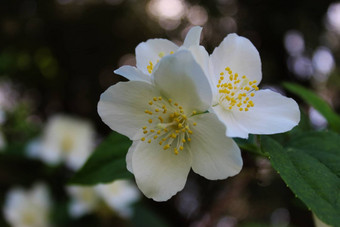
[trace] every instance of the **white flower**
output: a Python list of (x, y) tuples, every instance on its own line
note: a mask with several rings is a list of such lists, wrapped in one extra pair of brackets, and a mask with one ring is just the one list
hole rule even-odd
[(136, 187), (130, 181), (126, 180), (117, 180), (112, 183), (106, 184), (99, 184), (95, 186), (88, 186), (84, 187), (80, 186), (70, 186), (66, 188), (67, 191), (71, 198), (71, 202), (69, 208), (69, 212), (72, 217), (77, 218), (81, 216), (92, 212), (96, 210), (100, 209), (103, 201), (114, 211), (123, 217), (130, 217), (132, 213), (131, 204), (135, 202), (140, 198), (140, 194)]
[[(184, 187), (191, 166), (193, 171), (209, 179), (223, 179), (236, 174), (241, 170), (242, 161), (239, 149), (233, 140), (225, 136), (225, 128), (213, 113), (206, 113), (211, 106), (212, 94), (210, 86), (204, 73), (189, 51), (182, 50), (170, 55), (163, 57), (151, 73), (151, 83), (140, 81), (121, 82), (108, 88), (101, 96), (98, 106), (98, 112), (104, 122), (114, 130), (128, 137), (134, 141), (128, 152), (126, 159), (128, 169), (134, 173), (138, 186), (146, 196), (157, 201), (163, 201), (170, 198)], [(134, 72), (136, 77), (138, 72)]]
[(132, 213), (132, 209), (131, 205), (135, 202), (140, 198), (140, 194), (134, 184), (127, 180), (117, 180), (112, 183), (106, 184), (100, 184), (94, 188), (98, 194), (113, 211), (115, 211), (123, 217), (131, 217)]
[(125, 77), (130, 80), (134, 80), (151, 81), (151, 74), (155, 66), (162, 57), (182, 49), (187, 49), (193, 54), (194, 58), (208, 78), (213, 91), (213, 110), (221, 121), (227, 126), (226, 135), (230, 137), (236, 137), (247, 138), (249, 133), (256, 134), (271, 134), (285, 132), (297, 125), (300, 119), (300, 112), (297, 104), (293, 99), (287, 98), (279, 94), (268, 89), (263, 90), (259, 90), (258, 85), (262, 78), (260, 57), (258, 52), (251, 42), (247, 39), (234, 34), (228, 35), (214, 51), (210, 57), (204, 47), (199, 45), (200, 35), (203, 28), (196, 26), (189, 30), (182, 47), (179, 47), (170, 41), (165, 39), (151, 39), (138, 45), (136, 49), (136, 62), (137, 68), (130, 66), (123, 66), (114, 72)]
[(95, 210), (97, 209), (100, 199), (94, 188), (95, 187), (89, 186), (68, 186), (66, 189), (71, 198), (71, 202), (69, 208), (69, 212), (72, 217), (77, 218), (86, 214), (90, 213)]
[(45, 129), (43, 137), (41, 141), (33, 141), (28, 148), (28, 152), (30, 156), (38, 156), (44, 161), (50, 164), (56, 164), (64, 161), (69, 168), (76, 170), (82, 166), (94, 148), (94, 130), (91, 124), (85, 121), (67, 116), (58, 115), (53, 117), (49, 120)]
[(49, 195), (46, 186), (42, 184), (36, 184), (32, 189), (27, 191), (21, 188), (16, 188), (11, 190), (7, 195), (5, 204), (3, 210), (5, 218), (10, 225), (14, 227), (46, 227), (51, 226), (49, 219), (51, 203)]
[[(151, 82), (151, 75), (153, 70), (157, 64), (163, 57), (174, 53), (179, 50), (183, 49), (187, 49), (191, 51), (194, 57), (197, 62), (201, 63), (201, 60), (205, 59), (205, 53), (208, 56), (203, 46), (199, 46), (200, 36), (202, 28), (197, 26), (191, 28), (187, 34), (183, 44), (181, 47), (166, 39), (150, 39), (145, 42), (140, 43), (136, 48), (135, 52), (136, 58), (136, 67), (130, 66), (123, 66), (116, 70), (114, 72), (130, 80), (137, 80), (142, 81)], [(208, 67), (208, 62), (202, 62), (201, 66), (204, 72), (207, 73)]]
[(297, 125), (300, 119), (300, 112), (297, 104), (293, 99), (285, 97), (280, 94), (268, 89), (263, 90), (259, 90), (258, 85), (262, 78), (260, 57), (258, 52), (251, 42), (247, 39), (234, 34), (229, 34), (213, 52), (209, 59), (210, 63), (210, 80), (214, 95), (213, 110), (221, 121), (225, 124), (227, 129), (226, 135), (230, 137), (235, 137), (248, 138), (248, 133), (257, 134), (271, 134), (284, 132), (290, 130)]

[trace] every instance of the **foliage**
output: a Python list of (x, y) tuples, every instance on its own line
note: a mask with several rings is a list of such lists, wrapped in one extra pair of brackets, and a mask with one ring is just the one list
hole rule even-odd
[(291, 141), (287, 146), (283, 147), (274, 140), (269, 137), (262, 137), (262, 148), (263, 152), (269, 153), (269, 157), (272, 164), (286, 183), (289, 188), (321, 219), (327, 223), (336, 226), (340, 221), (340, 196), (339, 192), (340, 182), (340, 168), (339, 164), (340, 160), (340, 136), (334, 133), (328, 132), (312, 132), (303, 134)]
[(82, 168), (77, 172), (70, 182), (72, 184), (88, 185), (92, 185), (100, 183), (108, 183), (113, 181), (117, 179), (130, 178), (132, 177), (132, 173), (131, 175), (126, 168), (125, 158), (127, 151), (131, 144), (129, 139), (115, 132), (112, 132), (95, 150), (93, 154), (89, 158)]

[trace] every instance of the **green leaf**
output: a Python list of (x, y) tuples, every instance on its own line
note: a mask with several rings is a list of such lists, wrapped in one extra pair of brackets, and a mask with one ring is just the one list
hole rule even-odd
[(296, 84), (290, 83), (284, 83), (283, 86), (288, 90), (293, 93), (297, 95), (301, 98), (307, 103), (313, 107), (324, 116), (329, 124), (330, 128), (336, 131), (340, 132), (340, 116), (336, 114), (328, 104), (327, 102), (326, 102), (312, 91), (301, 86)]
[(256, 140), (257, 137), (254, 135), (250, 134), (248, 139), (234, 138), (234, 140), (237, 144), (242, 150), (245, 150), (254, 154), (266, 157), (266, 154), (262, 153), (260, 148), (258, 146)]
[(119, 134), (115, 132), (113, 132), (98, 146), (82, 168), (76, 173), (70, 181), (69, 184), (92, 185), (102, 183), (108, 183), (118, 179), (131, 178), (132, 174), (127, 170), (126, 165), (125, 157), (128, 150), (131, 145), (131, 141), (126, 137)]
[(263, 151), (269, 153), (270, 158), (272, 165), (279, 173), (289, 188), (322, 220), (326, 223), (334, 226), (338, 226), (340, 222), (340, 142), (340, 136), (334, 133), (328, 132), (312, 132), (299, 135), (284, 148), (274, 140), (268, 137), (262, 137), (262, 147)]

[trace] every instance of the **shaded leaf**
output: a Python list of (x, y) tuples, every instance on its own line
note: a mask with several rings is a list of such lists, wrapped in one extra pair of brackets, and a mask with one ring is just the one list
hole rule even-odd
[(118, 179), (131, 178), (132, 174), (127, 170), (126, 165), (125, 157), (128, 150), (131, 145), (131, 141), (126, 137), (115, 132), (113, 132), (98, 146), (82, 168), (76, 173), (70, 181), (69, 184), (92, 185), (102, 183), (108, 183)]
[(326, 132), (312, 132), (303, 134), (297, 137), (284, 148), (274, 140), (268, 137), (262, 137), (262, 146), (263, 152), (269, 153), (272, 166), (276, 169), (287, 185), (316, 215), (326, 223), (336, 226), (340, 223), (340, 179), (339, 175), (340, 165), (340, 136), (334, 133)]
[(233, 138), (234, 140), (237, 144), (242, 150), (245, 150), (252, 153), (263, 156), (266, 156), (266, 154), (263, 154), (257, 144), (256, 140), (256, 136), (251, 134), (250, 134), (248, 139), (234, 138)]

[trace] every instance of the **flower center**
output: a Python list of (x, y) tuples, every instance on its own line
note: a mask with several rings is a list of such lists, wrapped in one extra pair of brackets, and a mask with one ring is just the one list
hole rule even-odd
[(150, 109), (143, 111), (151, 117), (148, 120), (149, 126), (145, 126), (142, 128), (145, 135), (146, 136), (141, 138), (141, 141), (146, 141), (150, 144), (153, 140), (156, 142), (165, 150), (172, 148), (174, 153), (177, 155), (180, 150), (181, 152), (184, 148), (184, 144), (191, 141), (190, 135), (194, 132), (190, 128), (191, 125), (196, 126), (197, 124), (196, 122), (190, 123), (189, 118), (198, 112), (194, 111), (188, 117), (185, 113), (182, 106), (175, 102), (171, 99), (164, 99), (161, 97), (154, 97), (150, 102), (149, 100)]
[(74, 142), (71, 135), (65, 135), (62, 140), (61, 143), (61, 148), (63, 152), (67, 153), (71, 151), (74, 145)]
[(240, 111), (247, 111), (255, 105), (251, 99), (255, 95), (255, 91), (259, 90), (256, 84), (257, 82), (256, 80), (250, 81), (244, 74), (240, 79), (237, 73), (232, 72), (228, 66), (224, 72), (220, 72), (220, 77), (217, 85), (219, 96), (219, 104), (226, 109), (231, 110), (234, 108), (238, 109)]
[(22, 217), (22, 221), (25, 225), (32, 226), (36, 224), (36, 215), (34, 215), (34, 213), (28, 210), (29, 211), (26, 211), (24, 212)]
[[(151, 74), (153, 70), (154, 66), (152, 61), (149, 61), (149, 65), (147, 67), (148, 72)], [(156, 63), (157, 64), (161, 58), (165, 56), (165, 53), (163, 52), (161, 52), (158, 54), (159, 58)], [(170, 54), (172, 54), (175, 52), (171, 51)]]

